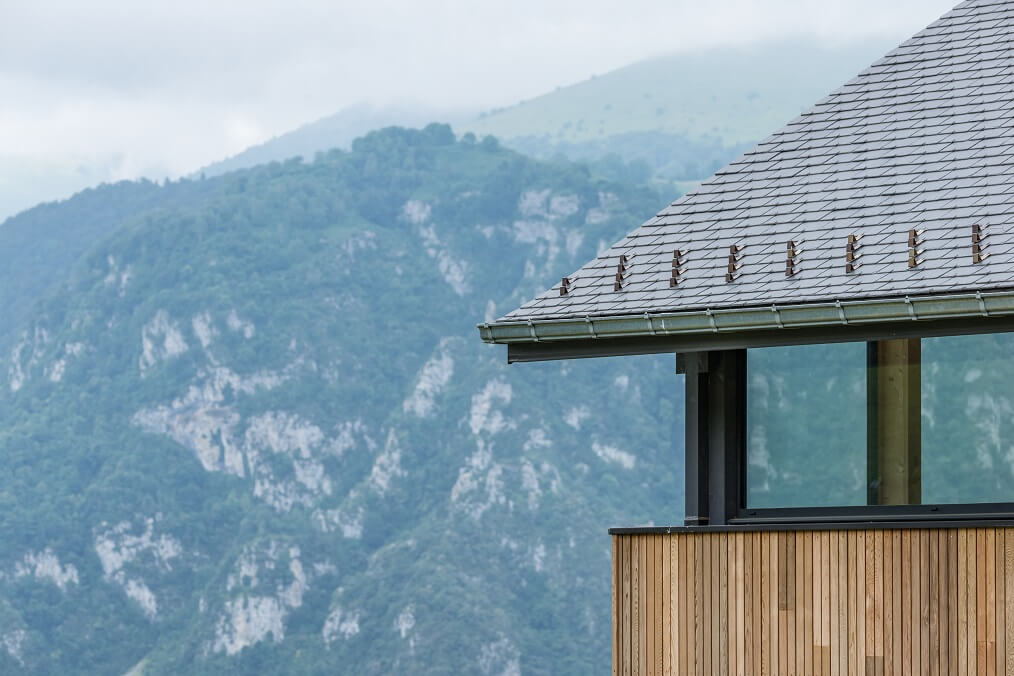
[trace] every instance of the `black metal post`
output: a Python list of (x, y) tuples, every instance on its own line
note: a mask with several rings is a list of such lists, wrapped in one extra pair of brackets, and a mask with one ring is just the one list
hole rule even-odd
[(703, 525), (708, 523), (709, 510), (708, 489), (708, 412), (709, 408), (708, 379), (709, 352), (679, 354), (677, 361), (679, 371), (685, 373), (685, 497), (686, 501), (685, 518), (686, 525)]
[(743, 483), (745, 416), (746, 350), (683, 354), (679, 362), (686, 379), (686, 525), (723, 525), (736, 516), (743, 502)]

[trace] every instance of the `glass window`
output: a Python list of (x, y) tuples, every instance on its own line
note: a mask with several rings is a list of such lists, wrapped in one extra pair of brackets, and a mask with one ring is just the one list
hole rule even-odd
[(922, 484), (923, 502), (929, 504), (1014, 502), (1014, 333), (922, 339)]
[(767, 508), (886, 505), (1014, 503), (1014, 332), (987, 335), (881, 341), (747, 350), (746, 508)]
[(756, 349), (747, 352), (747, 471), (746, 502), (750, 508), (844, 506), (866, 504), (867, 427), (866, 422), (867, 367), (865, 342)]

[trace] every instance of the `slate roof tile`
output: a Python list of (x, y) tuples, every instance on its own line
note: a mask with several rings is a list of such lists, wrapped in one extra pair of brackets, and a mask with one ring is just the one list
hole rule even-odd
[[(571, 293), (561, 297), (557, 286), (503, 318), (507, 320), (542, 320), (600, 314), (631, 314), (818, 300), (1014, 287), (1014, 0), (967, 0), (724, 168), (574, 274)], [(975, 266), (971, 259), (971, 225), (987, 225), (986, 261)], [(845, 243), (849, 234), (861, 234), (858, 271), (845, 273)], [(741, 268), (733, 284), (724, 280), (730, 244), (743, 246)], [(673, 248), (684, 250), (684, 273), (677, 289), (668, 288)], [(791, 238), (801, 244), (795, 277), (785, 277), (785, 244)], [(909, 269), (908, 229), (922, 230), (920, 265)], [(612, 290), (617, 261), (622, 253), (631, 259), (622, 291)]]

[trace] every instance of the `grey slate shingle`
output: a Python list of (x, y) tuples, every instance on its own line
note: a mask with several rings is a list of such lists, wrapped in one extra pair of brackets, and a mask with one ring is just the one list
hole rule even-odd
[[(970, 290), (1014, 288), (1014, 0), (967, 0), (742, 156), (575, 273), (569, 295), (561, 297), (557, 286), (499, 320), (511, 321), (662, 312)], [(848, 234), (862, 235), (859, 271), (846, 276), (844, 251)], [(973, 223), (986, 227), (986, 263), (972, 264), (970, 242)], [(922, 263), (914, 270), (908, 268), (908, 229), (923, 230)], [(730, 244), (745, 246), (739, 277), (731, 285), (724, 280)], [(786, 240), (803, 241), (797, 275), (784, 276)], [(677, 289), (669, 289), (672, 254), (675, 248), (686, 250), (684, 274)], [(620, 254), (632, 259), (623, 291), (614, 292), (612, 281)]]

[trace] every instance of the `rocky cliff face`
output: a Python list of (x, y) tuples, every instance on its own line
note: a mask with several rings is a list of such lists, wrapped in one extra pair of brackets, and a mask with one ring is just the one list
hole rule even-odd
[(0, 491), (0, 664), (12, 671), (47, 673), (73, 665), (78, 672), (215, 673), (230, 669), (296, 673), (584, 673), (601, 670), (608, 660), (609, 525), (679, 518), (682, 503), (679, 442), (671, 437), (682, 394), (668, 358), (506, 367), (503, 351), (480, 344), (473, 324), (506, 311), (573, 269), (661, 205), (653, 193), (594, 180), (575, 167), (537, 164), (494, 146), (455, 142), (443, 128), (420, 132), (391, 129), (310, 164), (273, 165), (208, 181), (199, 198), (129, 215), (80, 255), (59, 292), (42, 294), (5, 346), (0, 443), (9, 471)]

